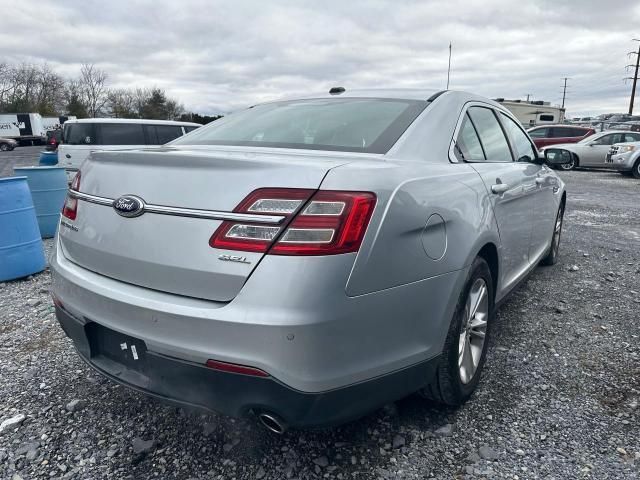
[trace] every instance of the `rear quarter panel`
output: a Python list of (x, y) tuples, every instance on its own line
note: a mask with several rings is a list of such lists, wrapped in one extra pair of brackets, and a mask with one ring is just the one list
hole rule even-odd
[(380, 162), (380, 165), (352, 164), (332, 170), (323, 183), (322, 189), (374, 190), (378, 198), (375, 211), (346, 287), (348, 296), (357, 296), (404, 285), (447, 273), (461, 270), (471, 262), (480, 248), (487, 242), (493, 242), (499, 247), (497, 231), (486, 189), (477, 173), (466, 164), (440, 164), (409, 162)]

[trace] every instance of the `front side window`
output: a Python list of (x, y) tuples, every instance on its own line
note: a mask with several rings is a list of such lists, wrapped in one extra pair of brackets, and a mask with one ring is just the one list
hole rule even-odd
[(467, 111), (477, 131), (488, 162), (511, 162), (513, 160), (509, 145), (502, 129), (495, 115), (491, 109), (483, 107), (472, 107)]
[(98, 143), (95, 137), (95, 133), (94, 124), (84, 123), (67, 123), (64, 127), (64, 140), (66, 144), (73, 145), (94, 145)]
[(259, 105), (224, 117), (196, 130), (186, 137), (176, 140), (172, 145), (230, 145), (344, 151), (370, 153), (386, 153), (425, 107), (427, 101), (375, 98), (332, 98), (289, 101)]
[(528, 137), (518, 125), (510, 118), (507, 115), (501, 114), (501, 116), (504, 127), (512, 141), (512, 145), (515, 151), (517, 161), (522, 162), (531, 162), (536, 158), (536, 154)]
[(105, 123), (99, 124), (100, 136), (102, 145), (145, 145), (145, 141), (144, 136), (142, 124), (130, 123), (124, 123), (120, 124), (114, 123)]

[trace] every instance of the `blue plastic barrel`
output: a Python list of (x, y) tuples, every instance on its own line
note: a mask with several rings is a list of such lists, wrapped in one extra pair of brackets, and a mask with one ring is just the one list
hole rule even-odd
[(43, 151), (40, 153), (39, 162), (39, 166), (52, 166), (58, 164), (58, 155), (57, 151)]
[(5, 281), (27, 276), (42, 271), (45, 267), (45, 257), (33, 203), (26, 177), (0, 178), (0, 281)]
[(19, 176), (26, 176), (31, 193), (42, 238), (54, 237), (59, 222), (60, 214), (65, 200), (67, 189), (67, 181), (64, 167), (50, 167), (26, 167), (14, 168), (14, 173)]

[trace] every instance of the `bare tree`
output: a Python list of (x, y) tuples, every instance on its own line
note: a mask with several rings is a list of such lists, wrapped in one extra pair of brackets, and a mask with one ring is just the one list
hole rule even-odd
[(134, 91), (130, 89), (111, 89), (107, 95), (107, 106), (110, 116), (117, 118), (136, 118), (138, 117), (136, 105), (136, 95)]
[(107, 101), (107, 92), (106, 81), (108, 76), (105, 71), (99, 69), (93, 64), (84, 63), (81, 68), (81, 74), (80, 78), (89, 116), (94, 117), (98, 116), (105, 105)]

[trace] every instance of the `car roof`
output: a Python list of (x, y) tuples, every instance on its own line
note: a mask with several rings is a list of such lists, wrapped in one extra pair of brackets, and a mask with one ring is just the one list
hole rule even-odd
[(121, 124), (123, 123), (140, 124), (173, 125), (178, 126), (195, 126), (199, 127), (203, 125), (197, 123), (177, 121), (165, 120), (137, 119), (111, 118), (86, 118), (84, 119), (71, 119), (66, 121), (65, 124), (78, 123), (116, 123)]
[(433, 89), (403, 88), (373, 88), (369, 89), (346, 89), (340, 93), (331, 94), (329, 91), (293, 95), (271, 101), (264, 102), (260, 102), (261, 104), (285, 101), (314, 99), (331, 98), (376, 98), (395, 99), (410, 100), (429, 101), (433, 99), (437, 96), (448, 91)]
[(586, 130), (588, 129), (592, 129), (592, 127), (586, 127), (578, 125), (566, 124), (544, 124), (542, 125), (537, 125), (528, 129), (528, 131), (530, 130), (542, 128), (555, 127), (563, 127), (578, 128), (582, 128)]

